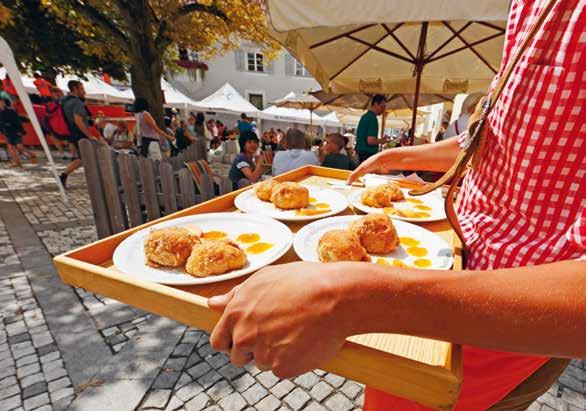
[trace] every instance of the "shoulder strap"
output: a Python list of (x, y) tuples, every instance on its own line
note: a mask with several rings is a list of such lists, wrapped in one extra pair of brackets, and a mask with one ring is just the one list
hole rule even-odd
[[(513, 71), (538, 31), (543, 25), (548, 15), (553, 8), (557, 0), (549, 0), (540, 11), (538, 16), (517, 50), (508, 63), (490, 95), (481, 99), (476, 108), (475, 112), (470, 118), (468, 124), (468, 131), (463, 149), (459, 154), (451, 168), (436, 182), (423, 188), (410, 191), (410, 195), (421, 195), (431, 192), (451, 180), (451, 184), (445, 199), (445, 210), (449, 221), (462, 243), (464, 252), (465, 239), (454, 208), (454, 202), (457, 190), (457, 186), (466, 172), (470, 162), (474, 168), (482, 156), (486, 140), (483, 130), (486, 119), (500, 96)], [(463, 252), (463, 261), (465, 266), (466, 258)]]

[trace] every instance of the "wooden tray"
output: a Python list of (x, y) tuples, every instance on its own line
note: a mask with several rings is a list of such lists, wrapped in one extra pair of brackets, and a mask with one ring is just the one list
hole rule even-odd
[[(323, 369), (437, 409), (450, 409), (456, 401), (462, 380), (461, 348), (457, 345), (428, 339), (401, 335), (381, 334), (370, 334), (350, 337), (335, 358), (323, 365)], [(158, 222), (188, 215), (215, 212), (235, 211), (233, 201), (243, 189), (203, 203), (55, 257), (54, 261), (62, 279), (65, 283), (91, 291), (156, 314), (208, 331), (212, 330), (220, 316), (207, 307), (207, 297), (224, 293), (248, 277), (244, 277), (224, 282), (194, 286), (169, 286), (135, 280), (117, 271), (112, 264), (112, 256), (119, 243), (133, 233)], [(328, 186), (327, 182), (333, 180), (345, 180), (349, 172), (313, 166), (307, 166), (277, 177), (281, 181), (302, 181), (313, 185)], [(451, 244), (456, 244), (456, 238), (447, 221), (420, 224), (426, 228), (437, 233)], [(276, 264), (299, 260), (292, 248)], [(461, 255), (459, 247), (454, 247), (455, 260), (454, 269), (461, 269)], [(289, 223), (289, 227), (295, 234), (305, 223)], [(343, 194), (348, 195), (351, 190), (338, 190)], [(344, 214), (352, 214), (353, 210), (347, 209)]]

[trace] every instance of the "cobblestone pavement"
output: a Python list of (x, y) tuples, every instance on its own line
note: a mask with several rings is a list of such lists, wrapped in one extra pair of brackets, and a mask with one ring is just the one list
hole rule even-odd
[[(69, 206), (63, 203), (46, 167), (40, 166), (23, 170), (8, 169), (5, 163), (0, 163), (0, 367), (0, 410), (91, 410), (95, 409), (130, 410), (135, 409), (240, 411), (261, 410), (351, 411), (362, 409), (364, 386), (318, 369), (290, 380), (280, 380), (270, 372), (262, 372), (252, 365), (241, 368), (232, 366), (224, 354), (212, 352), (207, 333), (180, 325), (85, 290), (66, 286), (55, 279), (56, 273), (42, 274), (50, 270), (50, 257), (97, 239), (82, 171), (69, 178)], [(553, 410), (586, 411), (585, 381), (586, 373), (584, 361), (574, 360), (556, 384), (532, 406), (529, 410)], [(87, 351), (88, 359), (65, 348), (70, 327), (58, 324), (72, 312), (79, 312), (76, 328), (88, 330), (77, 349)], [(69, 290), (71, 302), (63, 305), (61, 315), (54, 314), (54, 309), (39, 292), (56, 293)], [(11, 228), (12, 218), (2, 219), (6, 214), (19, 216), (31, 230), (31, 238), (21, 239), (20, 229)], [(53, 285), (54, 289), (42, 290), (40, 279)], [(47, 256), (35, 263), (40, 269), (33, 267), (31, 256)], [(97, 366), (95, 374), (85, 375), (81, 370)], [(5, 208), (16, 205), (19, 209), (8, 212)], [(149, 361), (139, 356), (143, 350)], [(128, 377), (121, 385), (122, 373)], [(112, 375), (114, 368), (120, 375)], [(138, 366), (131, 365), (136, 359)]]

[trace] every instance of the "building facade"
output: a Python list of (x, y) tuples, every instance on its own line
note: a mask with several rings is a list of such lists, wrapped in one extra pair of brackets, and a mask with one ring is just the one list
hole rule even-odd
[[(197, 101), (207, 97), (221, 87), (224, 83), (228, 82), (244, 97), (261, 110), (271, 105), (273, 101), (283, 97), (290, 92), (302, 92), (319, 90), (321, 88), (301, 64), (294, 59), (287, 51), (283, 50), (277, 58), (269, 62), (258, 47), (252, 44), (244, 44), (241, 48), (227, 53), (205, 62), (209, 69), (202, 74), (200, 70), (195, 78), (184, 71), (169, 77), (171, 83), (180, 91)], [(191, 53), (190, 59), (197, 59), (196, 53)]]

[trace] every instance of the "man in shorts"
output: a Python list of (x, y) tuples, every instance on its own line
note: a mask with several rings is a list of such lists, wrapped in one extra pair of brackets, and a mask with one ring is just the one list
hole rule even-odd
[(26, 154), (32, 163), (36, 165), (37, 159), (36, 155), (22, 145), (24, 130), (22, 126), (22, 122), (19, 116), (15, 110), (9, 107), (4, 99), (0, 98), (0, 130), (5, 136), (9, 154), (12, 159), (11, 167), (22, 167), (20, 155)]

